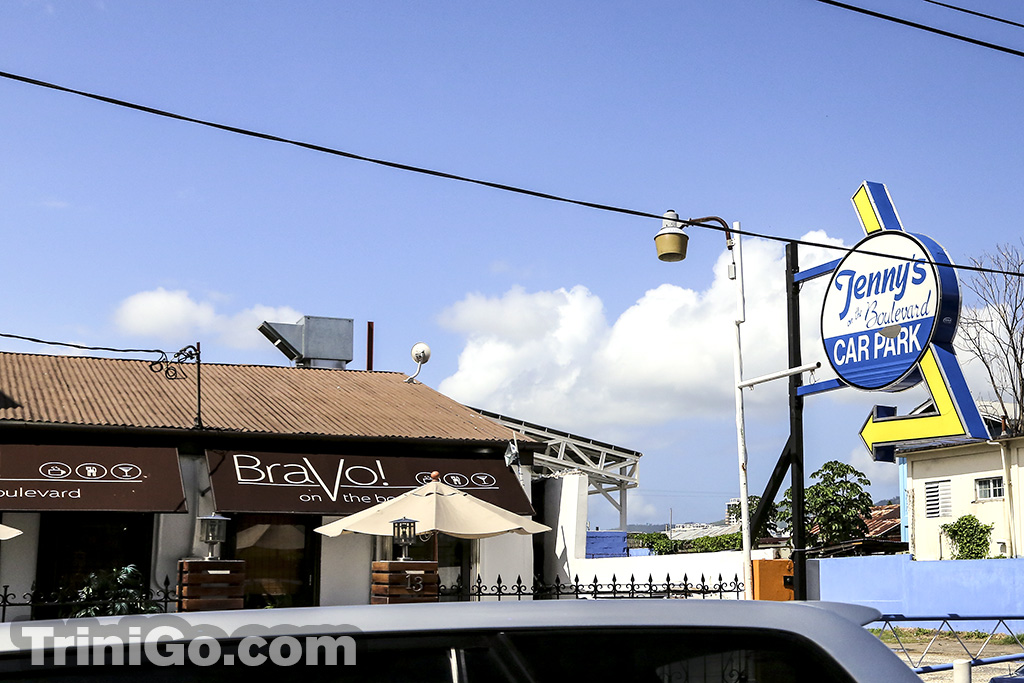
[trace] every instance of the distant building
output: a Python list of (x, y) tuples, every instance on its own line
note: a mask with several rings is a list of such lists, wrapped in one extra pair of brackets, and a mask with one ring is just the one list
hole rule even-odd
[(726, 514), (725, 519), (727, 524), (735, 524), (741, 522), (740, 503), (740, 498), (731, 498), (728, 502), (726, 508)]
[[(901, 517), (899, 504), (873, 506), (867, 519), (867, 533), (863, 538), (850, 540), (833, 546), (810, 549), (809, 555), (815, 557), (832, 557), (880, 554), (893, 554), (907, 551), (907, 544), (901, 540)], [(811, 528), (812, 534), (817, 529)]]
[(670, 528), (666, 533), (671, 540), (692, 540), (700, 537), (725, 535), (740, 532), (740, 522), (727, 524), (707, 524), (697, 523), (677, 524)]

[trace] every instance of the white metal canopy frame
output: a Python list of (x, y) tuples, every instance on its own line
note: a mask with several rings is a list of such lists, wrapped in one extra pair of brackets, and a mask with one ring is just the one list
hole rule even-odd
[(393, 520), (402, 517), (416, 520), (416, 532), (421, 534), (435, 531), (459, 538), (474, 539), (486, 538), (507, 533), (526, 535), (549, 531), (550, 527), (513, 513), (435, 480), (394, 498), (315, 529), (319, 533), (332, 538), (348, 532), (382, 536), (393, 536)]

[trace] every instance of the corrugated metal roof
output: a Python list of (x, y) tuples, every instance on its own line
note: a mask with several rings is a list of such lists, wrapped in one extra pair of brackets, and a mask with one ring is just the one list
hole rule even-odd
[(899, 504), (888, 504), (890, 505), (873, 506), (871, 509), (871, 515), (866, 521), (868, 530), (867, 537), (880, 537), (890, 533), (898, 529), (901, 523)]
[[(509, 430), (421, 383), (407, 383), (402, 373), (269, 366), (202, 364), (202, 420), (204, 428), (254, 434), (304, 434), (364, 438), (418, 438), (480, 441), (508, 441)], [(169, 379), (162, 373), (152, 371), (150, 361), (8, 353), (0, 353), (0, 421), (142, 428), (192, 429), (196, 412), (196, 365), (175, 365), (181, 378)]]

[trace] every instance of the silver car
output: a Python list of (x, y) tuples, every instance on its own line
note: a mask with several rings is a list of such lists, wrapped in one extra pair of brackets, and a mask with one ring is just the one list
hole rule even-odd
[(26, 621), (0, 625), (0, 680), (176, 682), (206, 680), (250, 682), (253, 676), (301, 677), (303, 683), (323, 681), (469, 683), (602, 681), (759, 682), (852, 682), (919, 683), (919, 678), (877, 638), (861, 627), (880, 615), (870, 608), (830, 603), (787, 603), (705, 600), (657, 600), (645, 599), (454, 603), (249, 610), (50, 621)]

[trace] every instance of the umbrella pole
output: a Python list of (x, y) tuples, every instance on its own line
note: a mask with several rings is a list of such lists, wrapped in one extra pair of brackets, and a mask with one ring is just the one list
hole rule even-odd
[(436, 530), (433, 534), (433, 560), (436, 564), (438, 561), (438, 533)]

